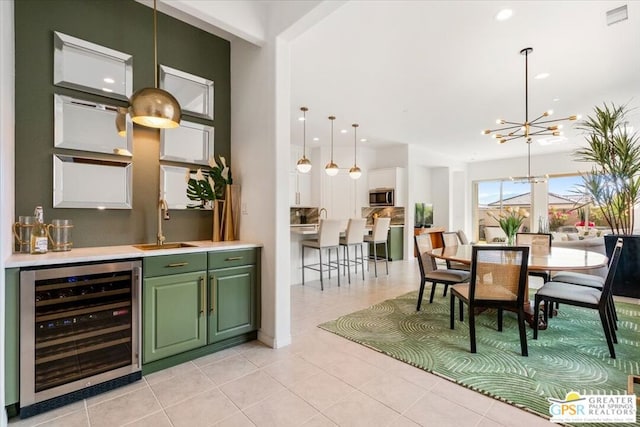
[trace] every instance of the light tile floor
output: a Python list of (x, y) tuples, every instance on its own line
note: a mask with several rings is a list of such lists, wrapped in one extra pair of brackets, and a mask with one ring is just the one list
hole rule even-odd
[(549, 421), (459, 386), (401, 362), (317, 328), (318, 324), (416, 289), (419, 282), (418, 266), (411, 260), (390, 263), (390, 274), (373, 277), (373, 270), (367, 273), (365, 281), (352, 278), (352, 283), (338, 287), (335, 277), (325, 284), (324, 292), (320, 291), (319, 281), (291, 287), (292, 345), (279, 349), (271, 349), (256, 341), (225, 350), (145, 377), (137, 383), (24, 420), (12, 419), (9, 427), (29, 426), (68, 427), (92, 426), (187, 427), (212, 426), (364, 426), (368, 427), (387, 426), (549, 426)]

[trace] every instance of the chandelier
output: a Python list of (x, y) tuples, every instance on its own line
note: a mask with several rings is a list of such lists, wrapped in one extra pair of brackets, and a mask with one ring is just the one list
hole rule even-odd
[(528, 47), (520, 50), (520, 54), (525, 56), (525, 117), (523, 122), (517, 122), (500, 119), (496, 120), (497, 124), (506, 126), (495, 129), (488, 129), (481, 132), (484, 135), (489, 135), (497, 140), (501, 144), (515, 139), (524, 138), (528, 146), (528, 169), (526, 177), (512, 177), (511, 179), (515, 181), (528, 182), (542, 182), (546, 181), (546, 177), (531, 177), (531, 147), (532, 137), (537, 136), (561, 136), (562, 124), (558, 124), (557, 122), (566, 120), (573, 121), (580, 119), (580, 115), (572, 115), (567, 117), (556, 119), (546, 119), (553, 114), (553, 110), (547, 110), (533, 120), (529, 121), (528, 90), (528, 56), (533, 52), (533, 48)]

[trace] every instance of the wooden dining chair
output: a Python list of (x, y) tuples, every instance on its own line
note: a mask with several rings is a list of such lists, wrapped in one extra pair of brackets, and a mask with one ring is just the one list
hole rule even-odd
[(544, 321), (548, 322), (549, 305), (554, 302), (598, 310), (611, 358), (616, 359), (614, 345), (617, 341), (613, 315), (608, 301), (611, 297), (613, 282), (623, 244), (623, 240), (619, 238), (614, 249), (605, 281), (602, 290), (584, 286), (554, 281), (548, 282), (536, 292), (534, 311), (535, 315), (534, 324), (534, 340), (538, 335), (538, 322), (540, 303), (545, 300)]
[[(516, 246), (526, 246), (530, 247), (530, 253), (532, 257), (541, 256), (546, 256), (550, 254), (552, 245), (552, 237), (550, 233), (536, 233), (520, 232), (516, 234)], [(550, 273), (547, 271), (530, 271), (528, 274), (532, 276), (542, 277), (545, 282), (550, 280)]]
[[(442, 234), (444, 247), (452, 247), (456, 246), (460, 243), (458, 234), (455, 232), (443, 232)], [(471, 265), (456, 261), (446, 260), (446, 264), (448, 269), (468, 271), (470, 270), (470, 266)]]
[(476, 339), (475, 316), (479, 313), (478, 308), (495, 308), (498, 312), (498, 330), (502, 331), (503, 310), (513, 311), (517, 313), (521, 351), (522, 356), (528, 356), (524, 306), (526, 285), (527, 279), (529, 248), (525, 246), (474, 246), (472, 250), (471, 279), (469, 284), (458, 284), (451, 287), (450, 306), (450, 328), (455, 329), (455, 299), (461, 301), (460, 310), (460, 320), (464, 320), (462, 303), (466, 304), (468, 308), (470, 343), (470, 351), (476, 354)]
[(431, 292), (429, 302), (433, 302), (436, 286), (439, 282), (445, 286), (443, 296), (446, 296), (448, 286), (463, 282), (467, 282), (470, 277), (470, 273), (466, 271), (449, 269), (438, 269), (435, 258), (428, 253), (433, 249), (430, 234), (423, 234), (414, 237), (414, 242), (416, 250), (421, 279), (419, 292), (416, 309), (418, 312), (420, 309), (426, 282), (432, 283)]
[[(579, 272), (560, 270), (551, 277), (551, 281), (568, 283), (581, 286), (603, 290), (606, 274), (605, 277), (594, 274), (583, 273)], [(617, 329), (617, 323), (618, 319), (612, 292), (611, 293), (608, 302), (607, 302), (614, 321), (613, 324), (615, 329)], [(607, 266), (607, 273), (611, 262), (612, 256)], [(550, 312), (548, 316), (552, 317), (552, 312)]]

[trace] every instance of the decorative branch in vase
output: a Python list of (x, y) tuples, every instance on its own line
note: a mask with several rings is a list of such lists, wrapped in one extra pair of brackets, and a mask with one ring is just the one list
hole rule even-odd
[(213, 157), (208, 160), (209, 168), (199, 168), (193, 177), (191, 170), (187, 169), (185, 180), (187, 184), (186, 194), (189, 199), (200, 203), (186, 206), (191, 209), (202, 209), (211, 206), (213, 209), (213, 241), (226, 240), (235, 240), (233, 217), (231, 213), (231, 194), (230, 187), (233, 181), (231, 171), (224, 157), (218, 156), (219, 164)]

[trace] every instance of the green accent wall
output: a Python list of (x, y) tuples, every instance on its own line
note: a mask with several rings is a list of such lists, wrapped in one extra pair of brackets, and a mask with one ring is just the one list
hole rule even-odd
[[(153, 53), (153, 9), (130, 0), (17, 0), (15, 4), (16, 62), (16, 160), (16, 215), (31, 215), (36, 205), (44, 206), (45, 223), (55, 218), (70, 219), (74, 222), (72, 237), (75, 247), (83, 247), (155, 242), (157, 230), (157, 205), (159, 186), (159, 131), (138, 126), (134, 126), (132, 210), (115, 210), (53, 208), (53, 154), (69, 150), (54, 149), (54, 124), (53, 97), (55, 93), (93, 101), (122, 105), (127, 103), (53, 85), (53, 32), (56, 31), (133, 55), (133, 90), (154, 86)], [(230, 163), (230, 42), (220, 38), (158, 12), (158, 63), (214, 81), (214, 121), (188, 117), (190, 121), (213, 125), (215, 129), (215, 154), (225, 156)], [(162, 222), (167, 241), (180, 241), (212, 239), (212, 216), (210, 211), (173, 210), (169, 221)], [(84, 153), (95, 158), (94, 153)]]

